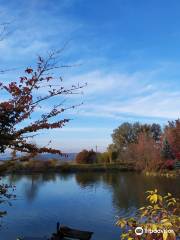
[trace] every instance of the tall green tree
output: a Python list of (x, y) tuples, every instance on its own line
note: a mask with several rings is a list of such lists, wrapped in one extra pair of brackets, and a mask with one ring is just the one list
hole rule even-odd
[(156, 141), (158, 141), (160, 138), (162, 132), (161, 129), (160, 125), (158, 124), (153, 123), (152, 125), (148, 124), (141, 124), (138, 122), (131, 124), (133, 123), (124, 122), (126, 123), (121, 124), (119, 127), (114, 130), (112, 136), (114, 150), (115, 148), (117, 151), (121, 151), (125, 149), (130, 145), (128, 144), (137, 143), (139, 134), (141, 133), (145, 133), (151, 137)]
[(172, 148), (171, 146), (166, 138), (163, 140), (162, 147), (162, 155), (163, 159), (167, 160), (170, 159), (174, 159), (175, 158), (175, 154), (174, 156)]

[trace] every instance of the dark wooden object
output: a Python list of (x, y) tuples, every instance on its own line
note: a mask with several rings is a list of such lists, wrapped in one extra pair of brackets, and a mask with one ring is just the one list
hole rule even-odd
[(42, 238), (36, 237), (38, 238), (34, 237), (26, 237), (24, 238), (18, 238), (15, 240), (47, 240), (47, 238)]
[(83, 231), (78, 230), (74, 229), (64, 226), (60, 226), (59, 222), (58, 224), (57, 222), (57, 233), (53, 234), (53, 238), (52, 236), (51, 240), (60, 240), (66, 238), (76, 239), (83, 240), (90, 240), (92, 236), (93, 232)]
[[(66, 238), (71, 239), (88, 240), (90, 240), (93, 234), (93, 232), (83, 231), (78, 230), (74, 229), (64, 226), (60, 226), (60, 225), (58, 222), (57, 225), (56, 233), (52, 234), (54, 235), (48, 240), (65, 240)], [(47, 240), (47, 238), (34, 238), (29, 237), (29, 238), (19, 238), (16, 240)]]

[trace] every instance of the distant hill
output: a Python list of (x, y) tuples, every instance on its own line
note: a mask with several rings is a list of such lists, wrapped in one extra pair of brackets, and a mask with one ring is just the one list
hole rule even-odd
[[(54, 159), (66, 161), (70, 161), (75, 160), (77, 153), (67, 153), (67, 154), (62, 156), (57, 154), (45, 153), (43, 154), (38, 154), (35, 158), (35, 159), (42, 160)], [(0, 161), (4, 161), (10, 158), (10, 154), (3, 154), (1, 155), (0, 153)]]
[(60, 160), (67, 161), (75, 160), (77, 153), (67, 153), (64, 157), (64, 155), (62, 156), (57, 154), (45, 153), (44, 154), (40, 154), (35, 157), (35, 159), (41, 160), (56, 159)]

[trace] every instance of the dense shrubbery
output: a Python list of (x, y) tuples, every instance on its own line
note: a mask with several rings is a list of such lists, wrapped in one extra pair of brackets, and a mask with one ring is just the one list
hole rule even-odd
[(97, 161), (97, 156), (96, 152), (92, 151), (94, 150), (87, 151), (89, 150), (84, 150), (80, 152), (77, 154), (75, 161), (76, 159), (76, 163), (81, 164), (89, 164), (96, 163)]
[(110, 163), (114, 162), (117, 156), (116, 152), (106, 151), (102, 153), (98, 152), (99, 153), (92, 151), (94, 150), (88, 151), (89, 150), (84, 150), (80, 152), (79, 152), (75, 159), (76, 163), (81, 164), (85, 164), (100, 163), (107, 164), (105, 163)]
[(123, 123), (119, 128), (115, 129), (112, 135), (113, 143), (108, 148), (108, 152), (115, 152), (117, 155), (116, 161), (126, 162), (133, 161), (137, 170), (156, 170), (164, 168), (172, 169), (176, 160), (180, 160), (180, 121), (179, 119), (173, 122), (169, 122), (162, 131), (162, 130), (159, 124), (152, 124), (152, 125), (136, 123), (132, 124), (128, 123)]
[(126, 164), (133, 164), (136, 170), (154, 171), (164, 169), (173, 169), (176, 161), (180, 160), (180, 121), (179, 119), (173, 122), (169, 122), (162, 131), (160, 124), (147, 124), (133, 123), (135, 124), (128, 123), (124, 123), (114, 130), (113, 135), (112, 133), (113, 144), (109, 145), (107, 151), (102, 153), (97, 153), (92, 150), (90, 151), (84, 150), (77, 155), (76, 159), (76, 163), (81, 164), (101, 163), (106, 164), (110, 163), (119, 162)]
[(97, 157), (98, 163), (110, 163), (111, 161), (111, 156), (109, 152), (107, 150), (106, 152), (100, 153), (97, 154)]

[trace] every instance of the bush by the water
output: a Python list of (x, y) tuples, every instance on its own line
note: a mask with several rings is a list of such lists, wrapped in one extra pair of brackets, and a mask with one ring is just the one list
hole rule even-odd
[(84, 150), (80, 152), (79, 152), (76, 157), (76, 163), (81, 164), (86, 164), (101, 163), (103, 164), (108, 163), (112, 163), (116, 158), (117, 157), (115, 152), (107, 151), (100, 153), (99, 151), (98, 153), (93, 151), (94, 150), (87, 151), (89, 150)]
[[(166, 196), (161, 196), (156, 189), (153, 191), (147, 191), (148, 196), (147, 197), (148, 205), (144, 206), (139, 209), (134, 217), (126, 218), (122, 218), (118, 220), (117, 224), (120, 228), (124, 230), (121, 236), (121, 240), (140, 240), (138, 239), (145, 240), (173, 240), (177, 239), (180, 235), (180, 203), (179, 199), (175, 198), (169, 192)], [(136, 227), (142, 228), (142, 234), (138, 235), (136, 233)]]
[(75, 163), (82, 164), (89, 164), (96, 163), (97, 161), (97, 156), (96, 152), (92, 151), (94, 150), (87, 151), (89, 150), (84, 150), (80, 152), (79, 152), (76, 157), (75, 161), (77, 162)]

